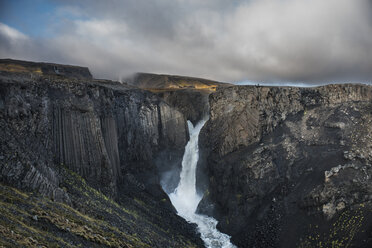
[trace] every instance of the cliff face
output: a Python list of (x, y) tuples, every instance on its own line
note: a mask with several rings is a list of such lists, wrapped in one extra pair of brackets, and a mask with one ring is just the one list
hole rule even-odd
[[(368, 247), (371, 243), (371, 228), (372, 190), (371, 186), (372, 160), (372, 87), (363, 85), (330, 85), (316, 88), (272, 87), (261, 87), (245, 86), (224, 88), (210, 95), (210, 119), (202, 131), (200, 139), (204, 161), (209, 177), (209, 188), (200, 207), (202, 211), (212, 213), (220, 220), (219, 227), (232, 236), (232, 240), (240, 247), (312, 247), (351, 244), (361, 247)], [(214, 203), (214, 210), (208, 207), (210, 202)]]
[[(16, 65), (26, 69), (14, 71), (14, 65), (0, 67), (0, 183), (29, 192), (36, 192), (57, 202), (69, 205), (85, 213), (90, 211), (90, 218), (115, 218), (109, 208), (106, 196), (110, 196), (123, 206), (131, 208), (115, 213), (121, 216), (121, 222), (112, 221), (113, 226), (119, 228), (123, 223), (130, 226), (139, 213), (141, 217), (136, 227), (124, 229), (124, 233), (132, 234), (133, 228), (148, 230), (140, 239), (143, 244), (153, 247), (176, 246), (187, 243), (194, 247), (200, 245), (201, 241), (197, 236), (194, 229), (176, 215), (167, 196), (161, 189), (158, 171), (163, 164), (179, 165), (188, 137), (186, 120), (182, 114), (153, 94), (118, 82), (91, 79), (79, 76), (80, 71), (72, 70), (70, 76), (52, 73), (47, 75), (33, 70), (34, 63), (23, 62)], [(101, 201), (97, 202), (98, 206), (92, 205), (94, 194), (87, 196), (85, 190), (77, 189), (78, 181), (67, 183), (70, 174), (65, 171), (74, 173), (87, 182), (87, 187), (92, 187), (102, 193)], [(171, 154), (162, 158), (162, 163), (156, 163), (162, 154)], [(180, 237), (173, 240), (166, 237), (168, 234)], [(70, 68), (60, 64), (58, 68)], [(120, 215), (128, 212), (130, 216)], [(169, 230), (167, 234), (161, 230)], [(170, 217), (165, 220), (162, 216)]]
[[(20, 173), (25, 183), (34, 183), (41, 184), (45, 180), (35, 180), (34, 176), (44, 176), (53, 185), (58, 185), (54, 176), (48, 174), (49, 168), (53, 168), (53, 164), (65, 165), (99, 187), (105, 192), (115, 196), (118, 181), (123, 180), (125, 175), (129, 173), (139, 173), (156, 169), (153, 161), (160, 150), (169, 149), (182, 152), (187, 139), (185, 119), (178, 111), (173, 109), (150, 93), (145, 92), (117, 84), (111, 85), (107, 82), (60, 79), (55, 78), (50, 81), (43, 77), (32, 80), (14, 81), (3, 76), (0, 87), (2, 99), (1, 110), (1, 122), (5, 137), (1, 139), (5, 151), (14, 150), (18, 155), (11, 156), (36, 156), (35, 159), (20, 159), (8, 157), (9, 153), (5, 154), (3, 160), (12, 169), (20, 161), (40, 161), (35, 165), (30, 164), (31, 168), (46, 168), (41, 170), (41, 174), (31, 175)], [(7, 172), (1, 176), (8, 177)], [(15, 178), (10, 174), (9, 178)]]

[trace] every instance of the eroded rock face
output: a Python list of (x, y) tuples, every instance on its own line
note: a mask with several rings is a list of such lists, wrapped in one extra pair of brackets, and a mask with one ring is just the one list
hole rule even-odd
[[(372, 174), (372, 87), (363, 85), (331, 85), (317, 88), (269, 87), (255, 87), (251, 86), (231, 87), (220, 90), (210, 96), (210, 119), (202, 131), (200, 139), (209, 176), (209, 188), (199, 209), (214, 214), (220, 221), (219, 226), (221, 230), (231, 235), (234, 243), (241, 247), (306, 247), (319, 246), (320, 242), (326, 247), (334, 242), (344, 246), (348, 242), (359, 247), (371, 246)], [(208, 203), (213, 202), (215, 208), (211, 209)]]
[[(188, 139), (188, 133), (186, 119), (180, 112), (150, 92), (116, 82), (80, 77), (76, 67), (72, 67), (70, 75), (46, 73), (36, 67), (40, 63), (19, 62), (19, 66), (0, 64), (0, 173), (1, 201), (8, 202), (0, 208), (4, 210), (0, 217), (0, 231), (4, 234), (0, 239), (1, 243), (12, 246), (25, 245), (24, 240), (32, 240), (32, 245), (47, 244), (44, 238), (55, 244), (90, 247), (186, 247), (202, 247), (203, 243), (193, 226), (177, 215), (168, 197), (161, 188), (158, 171), (166, 170), (165, 166), (181, 166), (182, 155)], [(57, 68), (70, 68), (70, 66), (60, 66)]]
[(127, 177), (133, 176), (137, 184), (148, 188), (152, 184), (159, 185), (155, 161), (158, 153), (165, 150), (181, 155), (188, 138), (186, 121), (182, 114), (151, 93), (110, 81), (87, 80), (56, 77), (33, 76), (2, 72), (0, 80), (0, 120), (1, 132), (0, 143), (1, 151), (0, 157), (1, 161), (0, 176), (2, 181), (6, 181), (21, 187), (36, 190), (43, 194), (57, 198), (63, 201), (69, 198), (59, 187), (58, 166), (64, 166), (76, 172), (97, 188), (112, 196), (117, 196), (118, 185), (132, 184)]

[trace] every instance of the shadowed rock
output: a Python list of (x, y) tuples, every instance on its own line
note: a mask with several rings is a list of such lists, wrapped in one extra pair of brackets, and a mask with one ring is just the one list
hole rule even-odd
[[(180, 246), (182, 242), (190, 242), (196, 246), (201, 246), (201, 241), (193, 227), (176, 215), (167, 195), (162, 191), (156, 162), (158, 156), (165, 153), (174, 155), (164, 157), (164, 163), (178, 166), (188, 139), (187, 123), (183, 115), (154, 94), (119, 82), (92, 79), (88, 69), (79, 67), (58, 65), (58, 72), (54, 71), (53, 64), (36, 63), (8, 60), (1, 60), (0, 68), (0, 182), (28, 192), (32, 191), (55, 201), (66, 203), (73, 207), (80, 206), (79, 199), (84, 199), (88, 204), (93, 198), (81, 189), (69, 190), (76, 183), (66, 184), (68, 174), (62, 172), (67, 170), (85, 179), (90, 186), (107, 196), (126, 206), (131, 205), (131, 218), (135, 218), (137, 211), (142, 212), (143, 225), (151, 231), (151, 224), (160, 226), (152, 233), (145, 234), (141, 240), (152, 247), (161, 246)], [(105, 211), (105, 206), (92, 206), (88, 210), (93, 212), (93, 217)], [(163, 235), (163, 230), (170, 230), (167, 235), (181, 237), (177, 242), (167, 237), (150, 238), (150, 236)], [(168, 216), (168, 219), (150, 216), (147, 209), (159, 216)], [(143, 202), (143, 206), (134, 203), (136, 199)], [(133, 220), (126, 219), (125, 227)], [(112, 221), (113, 225), (123, 225), (119, 222)], [(86, 206), (81, 206), (82, 210), (87, 211)], [(141, 226), (136, 226), (136, 230), (141, 230)], [(108, 204), (107, 198), (102, 204)], [(127, 226), (125, 232), (131, 232)], [(155, 244), (159, 239), (163, 243)]]
[[(241, 247), (307, 247), (332, 246), (335, 242), (341, 245), (352, 244), (357, 247), (369, 247), (371, 244), (372, 174), (372, 135), (372, 87), (364, 85), (331, 85), (314, 88), (239, 86), (220, 89), (209, 96), (210, 118), (201, 133), (200, 146), (205, 158), (206, 168), (209, 178), (209, 187), (204, 199), (199, 210), (213, 214), (220, 220), (219, 226), (221, 230), (231, 235), (234, 243)], [(342, 228), (340, 222), (351, 222)], [(210, 203), (215, 203), (212, 209)]]

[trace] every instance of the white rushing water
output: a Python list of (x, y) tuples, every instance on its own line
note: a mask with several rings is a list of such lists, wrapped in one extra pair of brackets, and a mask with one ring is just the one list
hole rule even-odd
[(190, 135), (190, 139), (186, 147), (182, 162), (182, 170), (180, 176), (180, 181), (177, 187), (173, 193), (169, 194), (170, 200), (178, 212), (178, 214), (189, 222), (197, 224), (202, 239), (208, 248), (231, 248), (235, 246), (230, 243), (230, 236), (227, 235), (218, 231), (216, 227), (218, 222), (214, 218), (195, 213), (198, 205), (203, 196), (197, 194), (196, 187), (196, 171), (197, 163), (199, 158), (198, 139), (200, 131), (207, 119), (201, 121), (194, 127), (190, 121), (188, 121), (188, 126)]

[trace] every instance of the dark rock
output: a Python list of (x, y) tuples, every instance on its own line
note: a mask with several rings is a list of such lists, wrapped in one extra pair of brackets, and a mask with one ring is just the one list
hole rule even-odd
[(182, 152), (187, 141), (186, 121), (181, 113), (171, 107), (152, 94), (117, 83), (96, 80), (86, 81), (63, 78), (55, 78), (51, 81), (44, 77), (31, 80), (4, 82), (10, 75), (4, 75), (0, 84), (1, 98), (7, 111), (1, 114), (1, 127), (4, 131), (1, 138), (3, 150), (14, 157), (2, 164), (2, 177), (9, 181), (17, 179), (18, 183), (22, 181), (26, 187), (37, 188), (59, 200), (64, 193), (58, 189), (59, 180), (56, 168), (61, 165), (65, 166), (81, 175), (94, 185), (110, 195), (116, 195), (118, 183), (123, 181), (126, 173), (139, 174), (151, 171), (156, 178), (156, 166), (154, 162), (158, 152), (165, 150)]
[[(356, 247), (367, 247), (372, 244), (361, 240), (371, 240), (371, 217), (368, 213), (372, 208), (371, 154), (372, 140), (372, 87), (363, 85), (330, 85), (316, 88), (272, 87), (255, 87), (249, 86), (224, 88), (210, 95), (210, 119), (201, 132), (200, 147), (206, 159), (209, 182), (208, 196), (203, 199), (198, 210), (204, 212), (209, 203), (214, 203), (214, 215), (219, 221), (219, 228), (232, 236), (232, 241), (240, 247), (306, 247), (319, 246), (320, 243), (331, 246), (332, 242), (340, 242), (352, 244)], [(338, 231), (335, 228), (340, 221), (351, 221), (359, 217), (364, 220), (357, 224), (351, 224)], [(316, 230), (309, 228), (315, 226), (323, 227)], [(319, 238), (307, 238), (314, 235)]]
[[(161, 247), (184, 246), (189, 243), (196, 247), (202, 246), (202, 242), (194, 227), (177, 215), (168, 197), (160, 186), (160, 177), (158, 171), (164, 170), (164, 163), (179, 167), (183, 152), (188, 139), (188, 133), (186, 120), (182, 113), (162, 100), (153, 93), (117, 82), (92, 79), (88, 69), (70, 66), (58, 66), (57, 71), (54, 64), (45, 64), (8, 60), (1, 60), (0, 67), (0, 149), (3, 155), (0, 164), (0, 183), (49, 198), (56, 202), (65, 203), (83, 212), (90, 212), (93, 218), (102, 219), (108, 216), (112, 219), (109, 223), (127, 233), (135, 229), (140, 236), (143, 229), (147, 232), (141, 240), (152, 247)], [(73, 242), (91, 247), (99, 247), (94, 241), (84, 242), (78, 237), (69, 237), (74, 234), (53, 231)], [(68, 224), (63, 230), (73, 229), (74, 225)], [(43, 218), (38, 215), (38, 224), (48, 217)], [(158, 163), (160, 157), (165, 154), (170, 155), (162, 157), (162, 163)], [(139, 218), (137, 212), (141, 212), (140, 221), (135, 219)], [(93, 199), (99, 206), (92, 204)], [(128, 208), (132, 209), (128, 217)], [(152, 229), (157, 230), (152, 233), (148, 232)], [(93, 240), (102, 240), (97, 236)], [(121, 218), (126, 218), (124, 225)], [(108, 206), (111, 211), (105, 211)], [(135, 238), (129, 242), (136, 242)]]
[(184, 115), (186, 119), (191, 121), (195, 125), (207, 115), (208, 115), (209, 109), (208, 101), (208, 97), (211, 92), (202, 90), (179, 89), (181, 90), (175, 90), (156, 92), (155, 93), (171, 106), (178, 110)]

